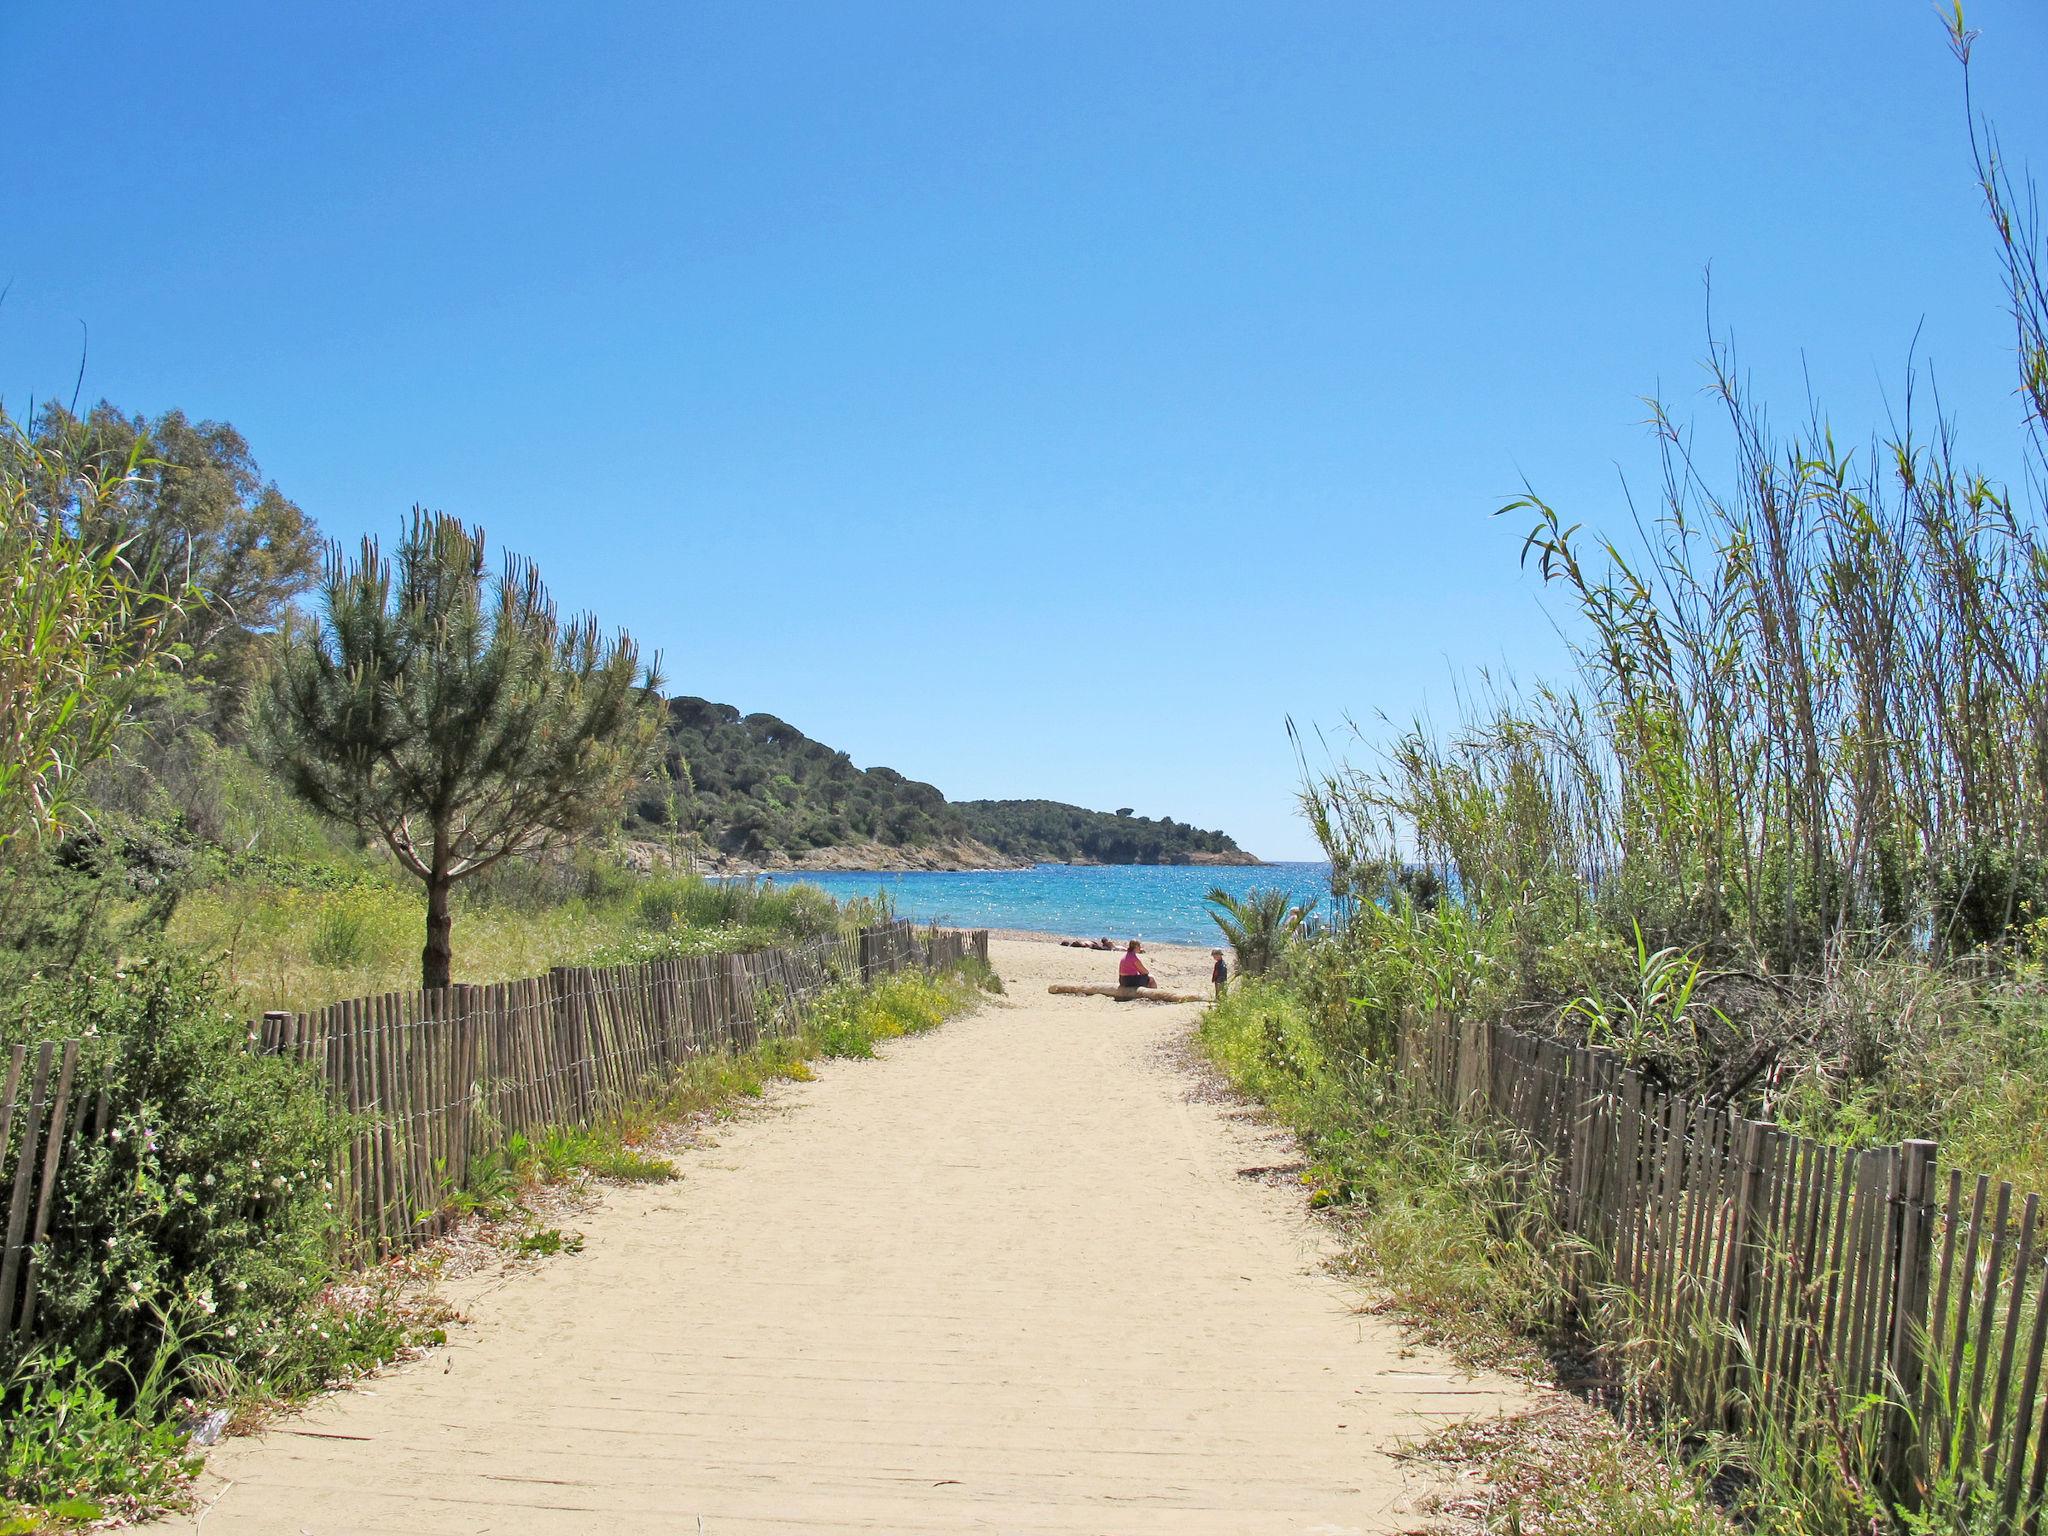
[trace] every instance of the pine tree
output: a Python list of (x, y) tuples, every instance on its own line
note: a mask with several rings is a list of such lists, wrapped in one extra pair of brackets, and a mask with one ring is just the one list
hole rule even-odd
[(486, 572), (483, 531), (415, 507), (392, 563), (367, 537), (354, 561), (332, 548), (317, 596), (318, 622), (287, 624), (260, 732), (266, 756), (294, 791), (319, 810), (379, 837), (428, 891), (422, 986), (448, 986), (452, 961), (450, 891), (462, 879), (618, 816), (627, 784), (650, 762), (661, 719), (654, 668), (641, 675), (637, 645), (623, 632), (607, 640), (589, 615), (563, 621), (531, 561), (509, 555), (495, 578)]

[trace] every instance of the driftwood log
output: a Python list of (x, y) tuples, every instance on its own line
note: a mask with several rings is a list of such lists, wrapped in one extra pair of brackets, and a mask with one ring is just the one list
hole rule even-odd
[(1139, 1000), (1166, 1003), (1193, 1003), (1210, 1001), (1207, 996), (1200, 994), (1168, 992), (1153, 988), (1127, 988), (1109, 984), (1051, 984), (1048, 991), (1056, 995), (1083, 996), (1101, 996), (1119, 1000)]

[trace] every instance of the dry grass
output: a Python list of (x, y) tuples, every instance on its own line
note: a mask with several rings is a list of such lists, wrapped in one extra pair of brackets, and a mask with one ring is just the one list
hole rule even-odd
[(1408, 1455), (1451, 1479), (1450, 1485), (1426, 1500), (1423, 1509), (1433, 1517), (1417, 1536), (1470, 1536), (1474, 1533), (1513, 1533), (1517, 1536), (1732, 1536), (1736, 1528), (1703, 1496), (1694, 1479), (1654, 1447), (1630, 1436), (1604, 1411), (1562, 1393), (1553, 1393), (1541, 1407), (1515, 1416), (1450, 1427), (1411, 1448)]
[[(882, 914), (854, 907), (840, 913), (815, 887), (718, 886), (692, 877), (633, 876), (608, 870), (592, 892), (545, 892), (545, 899), (510, 899), (502, 892), (465, 893), (457, 902), (454, 932), (456, 980), (480, 984), (535, 975), (557, 965), (625, 963), (663, 953), (759, 948)], [(424, 895), (416, 885), (365, 877), (335, 888), (231, 881), (196, 891), (179, 902), (165, 934), (172, 943), (220, 957), (233, 988), (249, 1010), (306, 1010), (337, 999), (417, 988), (425, 922)]]

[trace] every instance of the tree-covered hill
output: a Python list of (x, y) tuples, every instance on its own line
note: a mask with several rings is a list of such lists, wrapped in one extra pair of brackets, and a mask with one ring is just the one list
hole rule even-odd
[(1122, 864), (1257, 863), (1225, 833), (1205, 830), (1164, 817), (1156, 819), (1120, 811), (1115, 813), (1092, 811), (1064, 803), (1035, 800), (967, 800), (954, 805), (973, 837), (1007, 856), (1035, 861)]
[(817, 849), (867, 844), (907, 849), (968, 840), (967, 828), (939, 790), (886, 767), (858, 768), (847, 755), (812, 739), (783, 720), (764, 712), (742, 716), (736, 708), (689, 695), (670, 699), (664, 762), (670, 782), (646, 785), (631, 810), (636, 830), (674, 828), (727, 855), (800, 854)]
[(816, 741), (782, 719), (691, 696), (671, 698), (664, 751), (667, 780), (646, 784), (629, 810), (628, 834), (656, 840), (677, 838), (707, 853), (738, 861), (816, 863), (829, 850), (845, 851), (851, 868), (882, 853), (916, 863), (984, 865), (1046, 861), (1117, 863), (1254, 862), (1227, 836), (1163, 819), (1104, 813), (1044, 800), (949, 802), (938, 789), (886, 767), (857, 768), (847, 754)]

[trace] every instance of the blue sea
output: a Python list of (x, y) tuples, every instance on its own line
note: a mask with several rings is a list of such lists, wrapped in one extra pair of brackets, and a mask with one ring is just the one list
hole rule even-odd
[(1084, 937), (1138, 938), (1157, 942), (1215, 944), (1221, 940), (1204, 900), (1209, 889), (1219, 886), (1235, 895), (1254, 887), (1287, 889), (1299, 902), (1319, 897), (1318, 915), (1328, 906), (1328, 865), (1319, 861), (1255, 866), (1074, 866), (1047, 864), (1020, 870), (944, 872), (874, 872), (781, 874), (777, 881), (817, 884), (839, 898), (886, 892), (899, 914), (918, 922), (972, 928), (1006, 928)]

